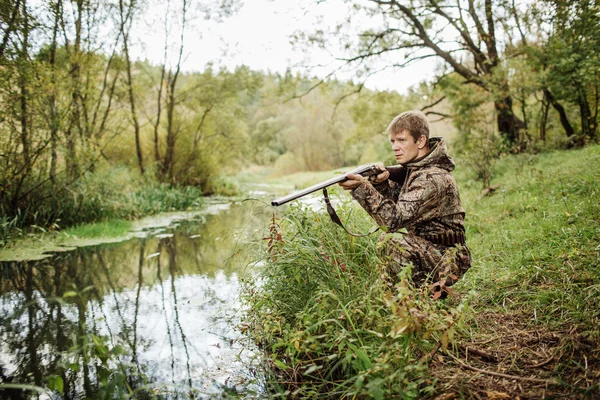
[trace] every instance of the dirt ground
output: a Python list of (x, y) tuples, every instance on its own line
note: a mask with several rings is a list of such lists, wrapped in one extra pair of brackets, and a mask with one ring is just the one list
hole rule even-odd
[(600, 399), (600, 344), (597, 333), (580, 331), (577, 326), (565, 326), (553, 331), (549, 331), (532, 323), (531, 317), (518, 314), (494, 313), (481, 313), (476, 316), (477, 334), (470, 339), (464, 338), (446, 352), (438, 351), (431, 357), (430, 370), (434, 377), (438, 379), (438, 394), (435, 400), (464, 399)]

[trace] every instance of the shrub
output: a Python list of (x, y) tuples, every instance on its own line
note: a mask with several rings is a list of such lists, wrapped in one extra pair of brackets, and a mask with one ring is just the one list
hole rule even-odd
[[(375, 236), (351, 237), (330, 222), (328, 216), (301, 205), (290, 207), (281, 220), (272, 219), (263, 247), (264, 267), (256, 278), (245, 283), (243, 298), (247, 311), (245, 330), (269, 356), (272, 375), (272, 389), (293, 397), (343, 398), (347, 397), (400, 398), (415, 398), (433, 389), (433, 382), (427, 379), (427, 365), (421, 359), (436, 342), (447, 347), (461, 318), (464, 304), (455, 309), (441, 301), (435, 302), (428, 297), (428, 289), (415, 289), (410, 279), (410, 268), (405, 268), (397, 284), (393, 285), (378, 254)], [(366, 232), (372, 225), (368, 217), (361, 213), (349, 221), (352, 230)], [(348, 219), (353, 210), (348, 202), (338, 209), (342, 219)]]
[(201, 189), (193, 186), (177, 187), (144, 179), (126, 168), (107, 168), (88, 175), (71, 185), (60, 184), (54, 187), (49, 186), (38, 188), (35, 196), (25, 203), (22, 208), (13, 209), (8, 203), (0, 202), (0, 243), (6, 243), (10, 235), (18, 233), (17, 229), (35, 225), (46, 228), (56, 229), (84, 223), (90, 223), (115, 219), (133, 219), (162, 212), (195, 209), (201, 207), (203, 194)]

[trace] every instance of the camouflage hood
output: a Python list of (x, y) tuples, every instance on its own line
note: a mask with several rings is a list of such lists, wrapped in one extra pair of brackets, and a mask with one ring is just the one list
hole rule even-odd
[(405, 164), (403, 166), (407, 168), (437, 167), (449, 171), (453, 171), (455, 168), (455, 164), (448, 154), (444, 139), (440, 137), (429, 138), (429, 143), (430, 151), (422, 157)]

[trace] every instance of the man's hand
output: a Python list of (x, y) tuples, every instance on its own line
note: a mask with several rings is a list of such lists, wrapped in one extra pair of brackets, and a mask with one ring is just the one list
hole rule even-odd
[(348, 180), (338, 183), (338, 185), (342, 187), (345, 190), (352, 190), (357, 188), (366, 178), (356, 174), (348, 174), (345, 176), (349, 179)]
[(370, 176), (369, 179), (372, 183), (378, 184), (383, 182), (389, 178), (390, 177), (390, 173), (385, 167), (383, 163), (376, 163), (375, 165), (378, 170), (381, 171), (379, 174)]
[(374, 164), (378, 170), (381, 171), (379, 174), (371, 176), (367, 178), (356, 174), (348, 174), (347, 176), (348, 180), (339, 183), (338, 185), (342, 187), (345, 190), (352, 190), (357, 188), (361, 183), (365, 181), (369, 181), (376, 184), (381, 183), (388, 179), (390, 175), (390, 172), (386, 170), (383, 163)]

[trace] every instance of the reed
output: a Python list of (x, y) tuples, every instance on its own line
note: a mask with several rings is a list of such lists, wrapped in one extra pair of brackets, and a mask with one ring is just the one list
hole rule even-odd
[[(446, 346), (461, 321), (465, 304), (451, 308), (447, 304), (431, 300), (426, 289), (415, 289), (409, 279), (400, 279), (400, 284), (393, 284), (377, 251), (375, 236), (355, 238), (332, 226), (328, 216), (301, 205), (291, 206), (282, 219), (272, 219), (266, 238), (264, 266), (256, 280), (246, 282), (243, 298), (247, 308), (247, 331), (268, 355), (273, 374), (272, 389), (283, 396), (325, 398), (373, 397), (377, 399), (388, 398), (392, 394), (398, 398), (414, 398), (433, 389), (432, 382), (428, 381), (426, 363), (419, 360), (440, 340)], [(350, 230), (367, 231), (372, 225), (367, 217), (357, 214), (349, 219)], [(354, 211), (347, 201), (338, 210), (347, 217)], [(404, 278), (409, 276), (411, 270), (404, 270)]]

